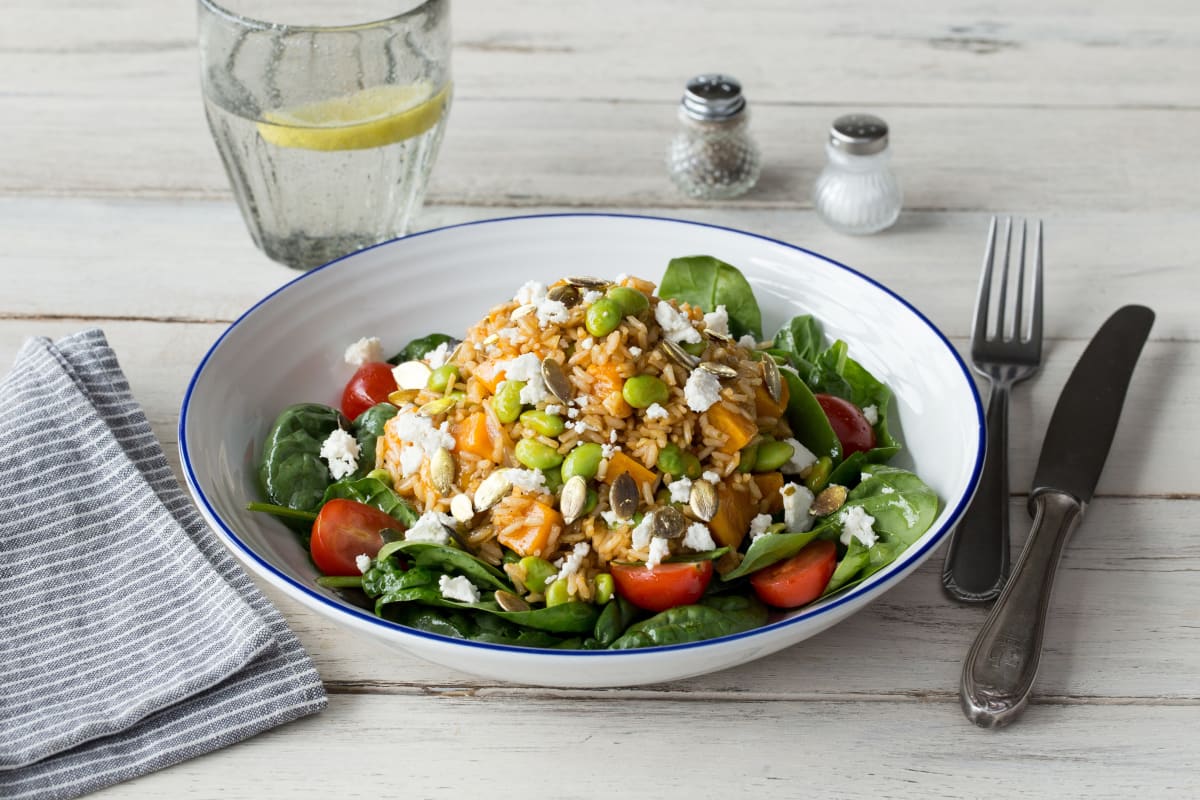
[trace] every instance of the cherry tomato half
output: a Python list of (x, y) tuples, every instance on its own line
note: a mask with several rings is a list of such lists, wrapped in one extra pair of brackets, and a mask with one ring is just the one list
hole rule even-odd
[(352, 421), (364, 411), (373, 406), (386, 401), (390, 393), (394, 392), (397, 388), (391, 365), (383, 362), (368, 362), (359, 367), (344, 388), (341, 404), (343, 414)]
[(373, 558), (384, 544), (380, 531), (387, 528), (402, 530), (404, 526), (394, 518), (372, 506), (346, 499), (331, 499), (322, 507), (313, 525), (310, 546), (313, 561), (324, 574), (334, 576), (356, 576), (360, 574), (356, 562), (356, 556), (363, 554)]
[(810, 543), (793, 557), (766, 567), (752, 574), (750, 582), (760, 600), (770, 605), (782, 608), (795, 608), (806, 604), (820, 597), (834, 572), (837, 561), (835, 543), (828, 540), (818, 540)]
[(875, 432), (860, 408), (848, 400), (830, 394), (816, 394), (815, 397), (826, 415), (835, 434), (841, 443), (843, 459), (858, 451), (868, 451), (874, 448), (876, 444)]
[(696, 562), (683, 562), (665, 563), (654, 566), (611, 564), (611, 571), (617, 592), (634, 605), (647, 611), (658, 612), (677, 606), (695, 603), (702, 596), (712, 577), (713, 565), (710, 560)]

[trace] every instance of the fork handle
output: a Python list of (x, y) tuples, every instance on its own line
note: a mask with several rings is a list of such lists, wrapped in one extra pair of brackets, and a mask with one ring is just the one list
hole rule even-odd
[(978, 487), (968, 508), (951, 535), (942, 575), (943, 588), (952, 598), (961, 602), (978, 603), (988, 602), (999, 596), (1009, 572), (1010, 560), (1009, 535), (1009, 485), (1007, 464), (1009, 384), (1002, 380), (992, 380), (986, 418), (986, 447), (983, 468)]

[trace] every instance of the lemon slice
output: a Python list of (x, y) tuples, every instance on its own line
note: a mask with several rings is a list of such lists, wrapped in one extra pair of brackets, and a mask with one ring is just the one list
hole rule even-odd
[(336, 151), (377, 148), (415, 137), (429, 130), (443, 117), (449, 98), (450, 84), (436, 91), (428, 81), (406, 85), (383, 85), (367, 88), (346, 96), (265, 112), (257, 127), (262, 139), (277, 146), (321, 151)]

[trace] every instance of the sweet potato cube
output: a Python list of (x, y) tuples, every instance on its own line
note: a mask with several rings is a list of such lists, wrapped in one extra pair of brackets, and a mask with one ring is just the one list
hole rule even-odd
[(656, 488), (659, 478), (657, 474), (648, 469), (631, 457), (620, 451), (617, 451), (610, 457), (603, 481), (609, 484), (613, 483), (621, 474), (629, 473), (643, 491), (642, 487), (649, 486), (652, 493)]
[(751, 500), (749, 491), (741, 488), (733, 488), (723, 482), (717, 485), (718, 510), (708, 525), (718, 545), (726, 546), (737, 550), (748, 530), (750, 522), (757, 511), (757, 507)]
[(486, 361), (479, 364), (474, 370), (472, 374), (479, 381), (488, 389), (488, 391), (494, 394), (499, 384), (503, 381), (506, 373), (505, 370), (498, 368), (498, 362), (492, 361)]
[(475, 413), (453, 426), (452, 433), (456, 442), (456, 449), (461, 452), (471, 453), (482, 459), (492, 459), (494, 451), (494, 443), (490, 435), (486, 412), (479, 411)]
[(632, 414), (632, 409), (624, 399), (622, 392), (624, 380), (620, 375), (616, 365), (610, 362), (601, 364), (591, 364), (586, 369), (593, 380), (593, 389), (594, 399), (602, 405), (613, 417), (626, 418)]
[[(499, 542), (521, 556), (541, 556), (551, 550), (563, 528), (563, 517), (556, 509), (535, 500), (526, 507), (522, 507), (522, 525), (505, 529), (497, 537)], [(503, 500), (494, 517), (503, 514)]]
[(775, 514), (783, 510), (783, 499), (779, 492), (784, 484), (784, 479), (781, 472), (777, 471), (753, 475), (753, 479), (757, 485), (762, 495), (759, 504), (759, 513)]
[(758, 385), (755, 390), (755, 402), (757, 415), (763, 417), (779, 418), (784, 415), (789, 398), (789, 391), (786, 381), (781, 381), (781, 395), (780, 402), (776, 403), (762, 384)]
[(712, 406), (706, 412), (708, 421), (712, 426), (727, 434), (727, 441), (720, 449), (724, 452), (731, 454), (740, 450), (750, 442), (758, 432), (757, 426), (755, 422), (742, 414), (736, 407), (723, 402)]

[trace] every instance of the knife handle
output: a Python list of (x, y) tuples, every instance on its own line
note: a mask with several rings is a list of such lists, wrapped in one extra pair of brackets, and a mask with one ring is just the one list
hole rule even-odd
[(1010, 559), (1009, 542), (1009, 490), (1007, 457), (1008, 445), (1007, 431), (1009, 400), (1009, 383), (993, 379), (986, 414), (986, 447), (980, 481), (970, 504), (951, 535), (943, 567), (942, 582), (946, 593), (956, 601), (974, 603), (990, 602), (999, 595), (1009, 574)]
[(1054, 578), (1064, 546), (1081, 518), (1084, 505), (1069, 494), (1045, 489), (1031, 498), (1035, 516), (1029, 537), (1006, 586), (969, 651), (964, 664), (960, 688), (961, 703), (965, 715), (977, 725), (988, 728), (1005, 726), (1016, 718), (1027, 703), (1039, 665), (1044, 631)]

